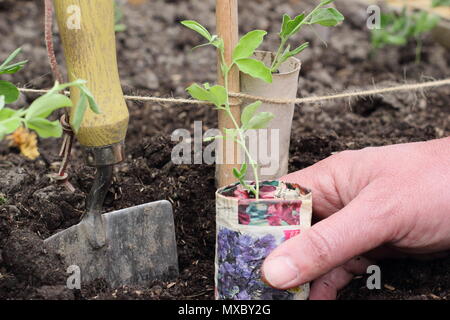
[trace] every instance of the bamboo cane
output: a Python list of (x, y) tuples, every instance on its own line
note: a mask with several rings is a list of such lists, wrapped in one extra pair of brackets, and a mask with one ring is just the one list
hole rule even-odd
[[(225, 61), (231, 65), (233, 48), (237, 45), (239, 36), (238, 31), (238, 4), (237, 0), (216, 0), (216, 19), (218, 36), (223, 39), (225, 47)], [(223, 143), (225, 146), (218, 149), (218, 158), (223, 160), (223, 164), (217, 164), (216, 171), (216, 182), (219, 188), (228, 185), (237, 181), (232, 172), (233, 167), (236, 167), (239, 160), (238, 144), (234, 144), (233, 149), (234, 158), (232, 162), (227, 158), (232, 150), (226, 150), (226, 144), (227, 143)], [(228, 81), (229, 91), (233, 93), (240, 93), (240, 84), (239, 71), (235, 66), (230, 72)], [(218, 111), (218, 119), (219, 129), (222, 130), (225, 128), (234, 128), (233, 124), (224, 111)], [(240, 119), (240, 107), (236, 102), (232, 100), (231, 112), (236, 119)], [(224, 85), (224, 79), (218, 67), (218, 83)]]

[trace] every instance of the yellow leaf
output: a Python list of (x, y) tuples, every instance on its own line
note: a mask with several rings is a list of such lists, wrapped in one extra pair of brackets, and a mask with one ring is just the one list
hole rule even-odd
[(20, 127), (13, 133), (6, 138), (6, 139), (10, 141), (10, 146), (16, 147), (20, 149), (22, 155), (28, 159), (35, 160), (40, 154), (38, 148), (37, 137), (35, 133), (30, 131), (23, 127)]

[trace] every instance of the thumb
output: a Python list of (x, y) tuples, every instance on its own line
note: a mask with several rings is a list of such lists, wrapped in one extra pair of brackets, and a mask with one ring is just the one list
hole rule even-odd
[(374, 188), (369, 185), (353, 200), (343, 209), (318, 223), (298, 236), (291, 239), (282, 244), (269, 255), (265, 261), (262, 268), (263, 279), (273, 287), (281, 289), (288, 289), (311, 281), (341, 265), (352, 258), (377, 247), (394, 236), (396, 221), (389, 220), (393, 215), (392, 207), (387, 206), (383, 209), (379, 203), (385, 203), (373, 195), (378, 188)]

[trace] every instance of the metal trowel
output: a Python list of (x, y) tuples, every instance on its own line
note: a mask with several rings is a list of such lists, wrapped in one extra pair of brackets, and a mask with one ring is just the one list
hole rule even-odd
[[(96, 114), (87, 109), (81, 126), (76, 135), (83, 150), (86, 165), (96, 167), (97, 171), (93, 186), (86, 202), (87, 211), (80, 223), (56, 234), (44, 241), (46, 246), (54, 249), (63, 256), (68, 266), (79, 266), (81, 273), (81, 281), (85, 283), (100, 278), (106, 280), (112, 288), (124, 285), (144, 285), (152, 280), (164, 280), (178, 276), (178, 265), (173, 214), (171, 204), (166, 201), (159, 201), (108, 213), (102, 214), (103, 203), (112, 179), (114, 166), (124, 160), (124, 142), (128, 125), (129, 116), (120, 83), (117, 65), (114, 26), (114, 13), (113, 0), (53, 0), (65, 55), (70, 81), (81, 79), (87, 80), (87, 84), (101, 110), (101, 114)], [(78, 88), (71, 90), (71, 98), (75, 107), (79, 98)], [(76, 107), (71, 110), (72, 116)]]

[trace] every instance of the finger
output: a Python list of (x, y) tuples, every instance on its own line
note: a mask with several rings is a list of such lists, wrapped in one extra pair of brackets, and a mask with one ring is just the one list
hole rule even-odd
[(320, 277), (312, 283), (310, 295), (308, 300), (336, 300), (338, 290), (348, 284), (352, 279), (354, 275), (349, 273), (342, 267), (337, 267), (328, 273)]
[(282, 289), (291, 288), (317, 278), (354, 257), (370, 250), (393, 238), (398, 224), (393, 213), (394, 208), (389, 206), (379, 206), (380, 200), (373, 196), (379, 186), (367, 187), (357, 198), (349, 203), (345, 208), (295, 237), (285, 242), (272, 252), (263, 264), (262, 273), (265, 281), (274, 287)]
[(313, 282), (311, 287), (310, 300), (335, 300), (337, 296), (338, 291), (345, 287), (354, 277), (356, 275), (363, 274), (372, 263), (372, 262), (363, 257), (355, 257), (342, 266), (340, 266), (332, 270), (328, 273), (322, 276)]
[(314, 213), (320, 218), (325, 218), (341, 209), (343, 206), (336, 188), (332, 170), (333, 164), (336, 160), (335, 157), (331, 157), (317, 163), (314, 165), (302, 170), (290, 174), (279, 179), (282, 181), (298, 184), (311, 190), (314, 196), (313, 207)]

